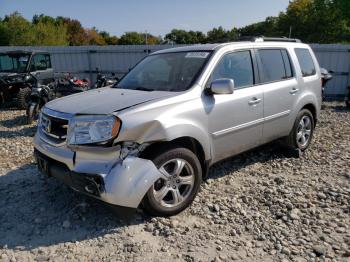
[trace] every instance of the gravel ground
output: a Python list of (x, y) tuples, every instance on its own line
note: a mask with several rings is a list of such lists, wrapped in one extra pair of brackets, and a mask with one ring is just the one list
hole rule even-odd
[(276, 142), (217, 164), (210, 170), (210, 177), (204, 184), (193, 205), (180, 215), (170, 218), (149, 218), (139, 210), (134, 214), (127, 217), (114, 213), (104, 205), (70, 190), (53, 179), (44, 179), (38, 173), (32, 157), (32, 143), (35, 127), (25, 125), (24, 111), (0, 110), (0, 261), (91, 261), (233, 261), (350, 261), (350, 113), (339, 103), (327, 103), (322, 113), (311, 148), (299, 158), (288, 158)]

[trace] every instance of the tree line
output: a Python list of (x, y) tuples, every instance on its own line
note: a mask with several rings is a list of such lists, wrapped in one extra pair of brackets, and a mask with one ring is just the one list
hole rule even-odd
[(206, 33), (198, 31), (174, 29), (163, 37), (154, 35), (149, 33), (127, 32), (119, 37), (111, 35), (105, 31), (100, 31), (95, 28), (84, 28), (78, 20), (60, 16), (55, 18), (41, 14), (33, 17), (32, 21), (29, 21), (17, 12), (0, 19), (0, 45), (61, 45), (63, 46), (68, 45), (72, 46), (83, 45), (109, 45), (158, 44), (168, 43), (177, 44), (189, 44), (233, 41), (245, 36), (288, 36), (301, 39), (305, 42), (314, 43), (350, 43), (350, 0), (292, 0), (285, 11), (274, 17), (268, 17), (263, 21), (239, 28), (234, 28), (227, 30), (221, 27), (215, 28)]

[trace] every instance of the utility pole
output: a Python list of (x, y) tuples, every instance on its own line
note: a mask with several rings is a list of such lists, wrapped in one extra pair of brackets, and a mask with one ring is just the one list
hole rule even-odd
[(145, 34), (145, 44), (148, 45), (148, 33), (146, 29)]

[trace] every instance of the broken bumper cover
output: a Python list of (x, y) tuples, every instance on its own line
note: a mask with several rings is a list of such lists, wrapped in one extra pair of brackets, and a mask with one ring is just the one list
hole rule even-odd
[(42, 140), (37, 133), (34, 140), (34, 153), (38, 163), (47, 175), (55, 177), (75, 190), (93, 197), (113, 205), (123, 206), (133, 208), (137, 208), (145, 195), (154, 182), (159, 179), (162, 175), (155, 166), (152, 161), (132, 156), (128, 156), (123, 161), (120, 157), (120, 147), (102, 148), (95, 147), (91, 148), (79, 148), (79, 150), (73, 151), (65, 145), (59, 146), (52, 145)]

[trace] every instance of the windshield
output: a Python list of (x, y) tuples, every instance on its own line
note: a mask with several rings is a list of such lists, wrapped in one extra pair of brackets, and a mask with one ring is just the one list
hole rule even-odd
[(118, 83), (114, 86), (117, 88), (150, 91), (176, 91), (174, 92), (183, 91), (189, 89), (209, 58), (211, 52), (178, 52), (176, 53), (168, 53), (152, 55), (147, 57), (138, 64)]
[(18, 73), (25, 72), (29, 59), (29, 55), (21, 54), (0, 54), (0, 72), (14, 72)]

